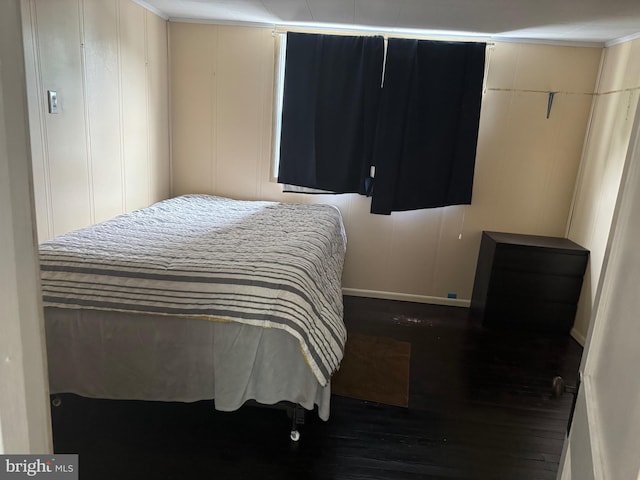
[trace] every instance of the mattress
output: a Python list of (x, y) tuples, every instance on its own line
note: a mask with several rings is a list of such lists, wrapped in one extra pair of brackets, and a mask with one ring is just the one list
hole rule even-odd
[(204, 195), (187, 195), (163, 201), (147, 208), (119, 216), (107, 222), (66, 234), (43, 243), (40, 247), (40, 258), (43, 298), (45, 307), (79, 308), (182, 316), (217, 321), (232, 321), (263, 327), (281, 329), (296, 337), (307, 362), (321, 385), (326, 385), (331, 375), (338, 367), (344, 351), (346, 329), (343, 322), (341, 279), (346, 243), (340, 212), (333, 206), (241, 201)]

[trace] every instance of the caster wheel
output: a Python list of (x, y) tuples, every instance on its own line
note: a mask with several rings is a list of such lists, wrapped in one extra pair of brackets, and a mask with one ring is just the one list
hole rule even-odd
[(558, 376), (553, 379), (552, 387), (552, 391), (553, 397), (558, 397), (562, 396), (565, 391), (565, 383), (562, 377)]
[(300, 432), (297, 430), (292, 430), (290, 434), (291, 441), (298, 442), (300, 438)]
[(59, 407), (62, 405), (62, 401), (61, 398), (57, 397), (54, 397), (52, 400), (52, 405), (55, 407)]

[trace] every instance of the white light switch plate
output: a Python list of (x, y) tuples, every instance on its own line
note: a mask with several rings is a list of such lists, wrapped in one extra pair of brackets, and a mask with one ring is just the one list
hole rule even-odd
[(48, 97), (49, 113), (52, 114), (58, 114), (58, 101), (57, 92), (52, 90), (48, 90)]

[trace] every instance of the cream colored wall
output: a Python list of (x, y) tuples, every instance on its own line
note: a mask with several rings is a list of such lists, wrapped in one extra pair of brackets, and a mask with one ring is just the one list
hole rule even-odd
[[(168, 197), (170, 190), (168, 58), (167, 22), (130, 0), (22, 0), (23, 23), (38, 237), (40, 241), (71, 230), (99, 222)], [(47, 113), (47, 90), (57, 90), (61, 113), (55, 115)]]
[[(424, 301), (446, 302), (447, 293), (456, 293), (462, 304), (471, 297), (481, 230), (490, 230), (564, 236), (601, 56), (601, 49), (500, 43), (491, 50), (486, 94), (483, 101), (476, 168), (473, 204), (379, 216), (369, 214), (370, 200), (357, 195), (315, 196), (282, 193), (279, 185), (271, 180), (271, 148), (275, 39), (270, 29), (181, 23), (170, 23), (170, 49), (171, 63), (173, 195), (196, 192), (224, 195), (236, 198), (331, 203), (341, 208), (347, 230), (348, 248), (343, 284), (347, 293)], [(548, 91), (557, 91), (550, 119), (546, 119)]]
[[(237, 198), (332, 203), (342, 210), (349, 240), (343, 283), (347, 293), (426, 301), (440, 301), (452, 292), (465, 301), (471, 297), (481, 230), (497, 230), (535, 234), (564, 236), (602, 49), (499, 43), (491, 51), (487, 89), (482, 105), (473, 205), (451, 207), (379, 216), (369, 214), (370, 200), (356, 195), (310, 196), (282, 193), (280, 187), (270, 179), (275, 40), (270, 29), (170, 22), (173, 145), (173, 195), (194, 192), (219, 194)], [(548, 91), (557, 91), (550, 120), (546, 118)]]
[(576, 194), (575, 206), (568, 231), (569, 238), (590, 249), (590, 262), (582, 292), (573, 332), (574, 336), (583, 343), (587, 335), (594, 297), (599, 279), (611, 226), (614, 209), (630, 140), (634, 117), (640, 96), (640, 39), (605, 48), (602, 71), (597, 90), (591, 126), (588, 133), (584, 154), (583, 165)]

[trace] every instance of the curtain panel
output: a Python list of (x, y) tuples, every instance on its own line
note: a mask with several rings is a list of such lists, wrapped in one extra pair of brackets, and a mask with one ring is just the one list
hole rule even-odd
[(476, 150), (482, 95), (486, 43), (454, 43), (393, 38), (388, 40), (385, 74), (374, 153), (374, 164), (376, 168), (371, 213), (388, 214), (392, 212), (471, 203)]
[(380, 37), (321, 35), (288, 32), (287, 38), (281, 139), (278, 182), (337, 193), (366, 193), (366, 186), (372, 161), (384, 58), (384, 39)]

